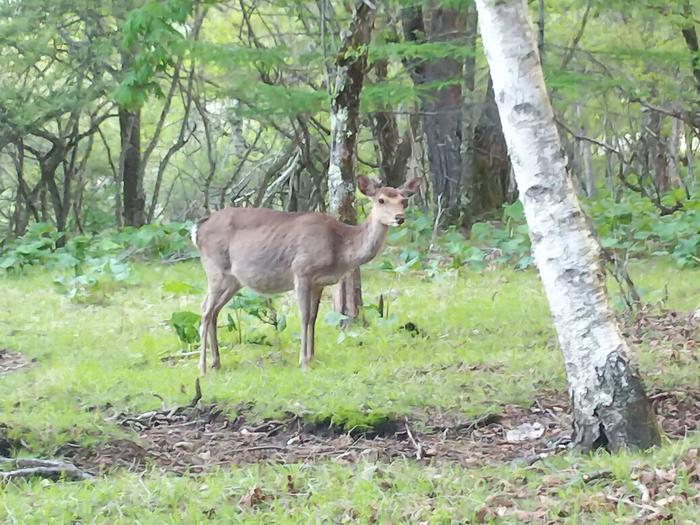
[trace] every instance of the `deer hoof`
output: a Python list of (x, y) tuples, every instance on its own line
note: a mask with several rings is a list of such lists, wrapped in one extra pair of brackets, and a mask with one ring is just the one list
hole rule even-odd
[(219, 370), (221, 367), (221, 365), (219, 361), (214, 361), (213, 363), (212, 361), (211, 368), (213, 370)]

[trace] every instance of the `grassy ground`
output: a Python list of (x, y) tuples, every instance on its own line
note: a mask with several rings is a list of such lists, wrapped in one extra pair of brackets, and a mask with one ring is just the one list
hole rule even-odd
[[(695, 435), (646, 455), (594, 456), (589, 458), (561, 455), (522, 469), (506, 465), (467, 469), (444, 463), (429, 465), (408, 460), (391, 463), (260, 465), (214, 471), (204, 476), (178, 476), (153, 471), (141, 474), (122, 471), (93, 482), (69, 483), (23, 482), (0, 488), (0, 523), (201, 523), (205, 522), (296, 523), (332, 522), (431, 523), (501, 520), (509, 522), (548, 518), (557, 521), (611, 523), (645, 513), (636, 479), (646, 472), (668, 473), (648, 482), (672, 490), (659, 509), (669, 509), (675, 523), (693, 523), (698, 509), (690, 462), (700, 439)], [(545, 302), (535, 272), (502, 271), (446, 273), (431, 279), (370, 271), (364, 273), (365, 297), (372, 303), (381, 292), (390, 298), (390, 319), (371, 319), (368, 328), (356, 327), (339, 343), (337, 329), (323, 322), (328, 310), (323, 303), (317, 330), (317, 359), (310, 374), (297, 370), (298, 333), (293, 296), (279, 298), (280, 310), (289, 316), (289, 325), (274, 345), (232, 345), (238, 334), (221, 330), (223, 370), (209, 375), (201, 382), (205, 401), (219, 403), (233, 415), (240, 403), (252, 403), (252, 411), (261, 418), (292, 412), (313, 420), (332, 420), (349, 428), (384, 417), (409, 416), (419, 419), (432, 408), (470, 418), (510, 403), (528, 406), (539, 391), (565, 392), (565, 378)], [(174, 310), (198, 310), (201, 293), (174, 294), (164, 291), (164, 283), (179, 281), (201, 287), (204, 281), (200, 266), (194, 262), (167, 266), (139, 264), (132, 284), (106, 290), (101, 304), (75, 304), (54, 290), (51, 277), (36, 268), (23, 277), (0, 279), (0, 345), (37, 359), (31, 368), (0, 377), (0, 412), (12, 438), (22, 438), (25, 454), (50, 456), (63, 442), (76, 441), (87, 446), (126, 432), (104, 419), (106, 409), (138, 413), (160, 407), (159, 395), (170, 406), (190, 401), (197, 363), (191, 359), (165, 365), (160, 358), (183, 349), (166, 321)], [(633, 274), (646, 299), (682, 311), (698, 309), (700, 270), (679, 270), (663, 262), (636, 264)], [(638, 359), (651, 387), (681, 389), (696, 386), (700, 369), (696, 360), (670, 361), (655, 349), (642, 345)], [(256, 484), (267, 498), (238, 506), (239, 499)], [(256, 320), (245, 318), (243, 327), (248, 333), (265, 331)], [(609, 472), (603, 481), (585, 482), (584, 476), (603, 469)], [(399, 327), (413, 322), (422, 333), (417, 336)]]

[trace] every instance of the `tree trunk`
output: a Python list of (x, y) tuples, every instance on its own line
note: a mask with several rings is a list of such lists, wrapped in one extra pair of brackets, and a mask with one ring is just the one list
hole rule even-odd
[(510, 166), (507, 149), (501, 126), (494, 94), (492, 81), (489, 77), (484, 109), (475, 127), (472, 149), (471, 169), (472, 187), (471, 212), (476, 217), (492, 210), (499, 209), (507, 200)]
[(683, 186), (680, 174), (679, 159), (680, 137), (680, 128), (682, 124), (679, 118), (671, 117), (671, 132), (669, 136), (667, 144), (668, 158), (667, 172), (670, 185), (674, 188), (680, 188)]
[(582, 149), (583, 173), (584, 184), (586, 189), (586, 194), (589, 199), (595, 196), (595, 179), (592, 167), (592, 158), (591, 143), (588, 141), (581, 141), (580, 145)]
[[(406, 173), (408, 162), (412, 152), (409, 124), (402, 138), (400, 134), (396, 115), (391, 111), (392, 107), (390, 105), (386, 110), (378, 111), (372, 115), (374, 137), (377, 145), (381, 179), (384, 184), (393, 187), (399, 187), (406, 179)], [(389, 59), (379, 59), (374, 62), (373, 68), (378, 84), (387, 79)], [(385, 28), (384, 32), (391, 35), (385, 39), (389, 42), (398, 42), (399, 39), (393, 25), (389, 28)]]
[(657, 192), (662, 192), (669, 189), (669, 183), (667, 169), (667, 162), (663, 140), (661, 135), (662, 125), (662, 117), (660, 113), (646, 108), (643, 112), (644, 128), (642, 134), (643, 139), (642, 146), (644, 149), (645, 158), (644, 162), (646, 171), (650, 174), (650, 177), (653, 181), (653, 185)]
[(33, 204), (29, 199), (24, 176), (24, 167), (25, 153), (22, 140), (19, 138), (15, 145), (16, 154), (12, 155), (15, 167), (17, 178), (17, 187), (14, 213), (11, 230), (14, 237), (21, 237), (26, 231), (28, 225), (30, 209)]
[[(367, 51), (377, 11), (361, 0), (356, 5), (355, 11), (348, 30), (344, 33), (336, 61), (336, 82), (331, 104), (331, 147), (328, 174), (329, 196), (329, 211), (345, 223), (356, 224), (357, 218), (354, 203), (355, 182), (354, 173), (354, 160), (356, 139), (358, 131), (360, 97), (367, 64)], [(334, 310), (354, 319), (358, 316), (361, 308), (361, 293), (360, 274), (359, 269), (343, 279), (333, 290)]]
[(605, 274), (600, 262), (600, 248), (589, 227), (565, 169), (565, 162), (546, 89), (526, 0), (477, 0), (483, 44), (490, 68), (506, 141), (509, 149), (531, 237), (533, 253), (550, 306), (566, 368), (572, 404), (574, 434), (571, 442), (583, 451), (603, 446), (613, 451), (629, 447), (645, 449), (660, 443), (660, 431), (640, 378), (629, 360), (629, 349), (620, 332), (606, 296)]
[[(582, 167), (582, 184), (585, 189), (585, 193), (588, 198), (592, 198), (595, 193), (595, 179), (592, 167), (592, 150), (590, 141), (586, 140), (578, 140), (578, 145)], [(576, 105), (576, 117), (578, 122), (582, 122), (583, 119), (580, 105)], [(580, 124), (579, 131), (581, 136), (587, 136), (587, 131), (584, 125)]]
[[(461, 61), (450, 57), (443, 57), (417, 63), (406, 63), (414, 83), (419, 89), (423, 116), (422, 122), (427, 146), (428, 160), (434, 205), (444, 210), (443, 217), (447, 223), (457, 224), (463, 221), (463, 175), (461, 154), (462, 138), (462, 89), (461, 84), (463, 65)], [(457, 41), (464, 36), (466, 27), (464, 12), (443, 7), (433, 0), (424, 22), (422, 7), (414, 6), (402, 10), (402, 21), (405, 38), (410, 41), (422, 42), (425, 34), (431, 42)], [(441, 88), (420, 89), (425, 83), (444, 83)]]
[(130, 111), (124, 108), (118, 108), (120, 129), (121, 149), (119, 168), (123, 187), (123, 196), (122, 203), (123, 207), (124, 225), (128, 226), (139, 227), (145, 223), (145, 198), (143, 188), (143, 173), (141, 166), (140, 119), (140, 110)]

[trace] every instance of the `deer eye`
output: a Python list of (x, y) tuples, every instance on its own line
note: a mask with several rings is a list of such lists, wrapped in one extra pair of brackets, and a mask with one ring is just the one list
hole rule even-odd
[(386, 201), (382, 198), (379, 198), (378, 201), (379, 204), (384, 204), (385, 202)]

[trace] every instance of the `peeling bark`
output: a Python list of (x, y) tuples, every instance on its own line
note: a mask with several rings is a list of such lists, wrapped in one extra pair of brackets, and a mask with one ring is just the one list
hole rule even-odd
[(637, 370), (630, 361), (629, 350), (617, 325), (606, 295), (605, 273), (601, 264), (600, 247), (593, 235), (577, 199), (571, 179), (566, 172), (564, 159), (537, 51), (537, 43), (525, 0), (506, 2), (490, 0), (477, 0), (482, 39), (490, 69), (502, 124), (530, 232), (533, 253), (550, 307), (566, 369), (573, 409), (574, 427), (573, 444), (584, 451), (603, 446), (612, 451), (627, 448), (645, 449), (660, 443), (660, 431)]
[[(376, 15), (376, 9), (363, 1), (359, 1), (356, 5), (354, 14), (349, 27), (342, 36), (342, 42), (336, 58), (336, 82), (331, 104), (331, 147), (328, 173), (329, 211), (343, 222), (350, 224), (357, 224), (357, 217), (354, 205), (355, 179), (354, 173), (355, 147), (359, 124), (360, 95), (367, 66), (367, 52)], [(342, 279), (339, 284), (333, 287), (333, 301), (335, 310), (351, 318), (358, 317), (361, 307), (361, 295), (360, 272), (358, 270)]]

